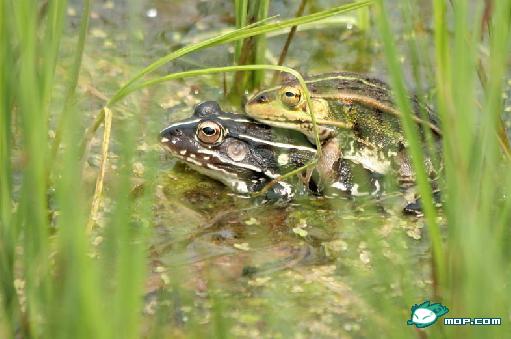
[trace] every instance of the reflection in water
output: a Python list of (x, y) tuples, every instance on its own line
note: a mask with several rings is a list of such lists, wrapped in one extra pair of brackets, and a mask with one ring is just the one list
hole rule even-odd
[[(226, 316), (242, 321), (269, 300), (279, 303), (279, 293), (296, 295), (300, 299), (292, 306), (306, 322), (319, 311), (334, 315), (346, 326), (348, 332), (361, 330), (360, 316), (365, 312), (357, 309), (363, 303), (351, 284), (359, 284), (362, 276), (370, 287), (400, 296), (400, 284), (396, 277), (389, 277), (393, 285), (375, 279), (375, 275), (388, 273), (378, 271), (378, 262), (392, 260), (398, 264), (423, 262), (429, 260), (427, 253), (427, 242), (422, 240), (423, 220), (414, 218), (403, 218), (399, 208), (392, 209), (394, 197), (390, 196), (377, 204), (372, 200), (339, 198), (331, 199), (303, 196), (288, 206), (255, 205), (253, 200), (235, 196), (219, 183), (190, 171), (183, 165), (177, 165), (172, 172), (172, 179), (164, 175), (158, 190), (157, 228), (151, 249), (152, 273), (147, 283), (146, 314), (150, 315), (163, 307), (174, 325), (185, 326), (189, 319), (181, 304), (184, 296), (196, 295), (195, 305), (202, 305), (204, 320), (212, 316), (208, 308), (214, 295), (220, 294), (225, 305), (237, 304)], [(418, 289), (425, 289), (430, 285), (427, 278), (430, 273), (426, 270), (413, 275)], [(409, 258), (400, 258), (404, 246), (411, 254)], [(381, 203), (387, 208), (382, 214)], [(370, 311), (366, 304), (363, 310)], [(258, 307), (252, 304), (262, 303)]]

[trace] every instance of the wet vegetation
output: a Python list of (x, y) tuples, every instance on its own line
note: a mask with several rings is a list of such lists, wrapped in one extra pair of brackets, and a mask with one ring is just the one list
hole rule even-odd
[[(0, 4), (0, 338), (271, 337), (390, 337), (501, 338), (511, 331), (510, 263), (511, 183), (509, 136), (511, 104), (510, 46), (511, 0), (473, 2), (461, 0), (351, 1), (303, 0), (125, 1), (3, 0)], [(344, 70), (372, 73), (391, 83), (417, 176), (424, 212), (423, 218), (402, 215), (400, 194), (388, 194), (380, 199), (299, 195), (288, 205), (259, 204), (256, 200), (234, 194), (220, 183), (199, 174), (165, 154), (158, 144), (158, 133), (171, 122), (191, 116), (194, 105), (206, 100), (218, 100), (224, 109), (241, 113), (245, 95), (273, 84), (290, 74), (302, 80), (305, 75)], [(407, 96), (409, 87), (434, 108), (442, 124), (443, 208), (436, 207), (426, 175), (420, 143)], [(411, 306), (429, 300), (448, 306), (448, 317), (501, 317), (502, 326), (444, 326), (441, 322), (423, 330), (407, 325)]]

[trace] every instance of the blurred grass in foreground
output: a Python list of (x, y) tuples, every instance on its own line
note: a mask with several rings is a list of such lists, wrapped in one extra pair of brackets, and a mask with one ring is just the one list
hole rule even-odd
[[(509, 318), (511, 301), (509, 292), (510, 258), (504, 242), (509, 241), (510, 222), (509, 215), (511, 205), (509, 197), (511, 179), (510, 160), (504, 153), (499, 140), (501, 121), (504, 110), (502, 95), (506, 79), (509, 75), (509, 60), (511, 13), (511, 1), (493, 1), (490, 17), (484, 18), (486, 8), (482, 2), (470, 4), (464, 0), (447, 2), (436, 0), (434, 6), (435, 58), (434, 67), (437, 109), (443, 129), (443, 154), (445, 170), (445, 183), (442, 189), (445, 206), (447, 237), (443, 244), (434, 243), (439, 240), (434, 211), (432, 204), (425, 204), (426, 218), (433, 243), (436, 296), (452, 310), (446, 317), (502, 317), (502, 327), (439, 327), (434, 329), (451, 337), (499, 337), (510, 330)], [(391, 81), (396, 93), (397, 103), (404, 114), (403, 120), (412, 113), (406, 104), (403, 74), (397, 61), (400, 56), (395, 48), (393, 34), (390, 28), (384, 2), (376, 1), (377, 23), (384, 42)], [(420, 10), (417, 3), (408, 0), (407, 5), (412, 11), (411, 16), (419, 16)], [(421, 153), (415, 146), (409, 130), (405, 130), (413, 153)], [(487, 82), (480, 81), (480, 64), (485, 65)], [(431, 196), (424, 181), (420, 188), (423, 196)], [(420, 158), (413, 157), (415, 169), (421, 168)], [(486, 23), (488, 19), (488, 37), (480, 30)], [(428, 52), (421, 56), (427, 64)], [(411, 57), (412, 61), (419, 62), (417, 58)], [(481, 52), (487, 48), (489, 53)], [(451, 22), (453, 29), (448, 29)]]
[[(170, 307), (158, 310), (147, 331), (143, 332), (142, 302), (143, 282), (147, 272), (147, 239), (151, 231), (155, 187), (149, 184), (136, 204), (130, 197), (130, 173), (135, 152), (137, 131), (144, 128), (157, 132), (158, 126), (146, 126), (143, 119), (124, 120), (112, 127), (114, 138), (120, 141), (119, 159), (109, 181), (108, 205), (96, 221), (102, 225), (90, 234), (86, 233), (92, 188), (83, 186), (80, 142), (84, 137), (80, 124), (80, 113), (74, 103), (75, 90), (87, 29), (90, 1), (85, 1), (74, 63), (69, 76), (68, 90), (62, 99), (54, 93), (55, 74), (67, 3), (61, 0), (50, 1), (44, 10), (37, 11), (38, 1), (0, 1), (0, 301), (0, 337), (92, 338), (139, 337), (141, 332), (156, 338), (174, 333), (178, 335), (228, 337), (236, 324), (226, 314), (238, 303), (238, 298), (225, 298), (211, 280), (209, 299), (212, 317), (204, 324), (199, 310), (192, 309), (187, 323), (178, 328), (166, 328), (175, 311)], [(453, 1), (451, 5), (439, 0), (434, 2), (435, 57), (436, 101), (444, 132), (445, 185), (443, 189), (447, 222), (446, 236), (442, 238), (426, 179), (419, 176), (421, 192), (426, 201), (426, 220), (434, 253), (433, 278), (434, 288), (429, 295), (422, 295), (410, 282), (419, 271), (430, 269), (413, 267), (412, 255), (399, 238), (386, 243), (400, 255), (392, 261), (385, 257), (379, 233), (370, 231), (380, 225), (377, 219), (358, 224), (373, 255), (373, 269), (352, 272), (353, 290), (360, 296), (359, 307), (364, 309), (365, 333), (380, 336), (409, 338), (417, 332), (405, 324), (412, 304), (422, 302), (416, 298), (437, 298), (451, 309), (450, 317), (502, 317), (502, 327), (446, 327), (438, 324), (427, 330), (435, 336), (460, 337), (501, 337), (501, 333), (508, 333), (511, 298), (509, 291), (511, 253), (507, 249), (511, 213), (509, 160), (502, 156), (497, 131), (503, 110), (501, 96), (509, 55), (510, 1), (495, 1), (488, 32), (480, 32), (484, 7), (468, 8), (465, 0)], [(239, 0), (236, 19), (239, 30), (168, 54), (138, 73), (111, 97), (107, 107), (115, 112), (115, 104), (135, 90), (148, 87), (151, 82), (145, 76), (178, 57), (220, 43), (237, 42), (244, 38), (316, 20), (342, 12), (339, 8), (277, 24), (271, 22), (245, 28), (247, 2)], [(267, 304), (257, 305), (260, 317), (252, 326), (266, 326), (269, 333), (293, 336), (302, 316), (296, 308), (308, 295), (294, 299), (278, 286), (263, 291)], [(373, 14), (384, 44), (392, 82), (405, 125), (410, 114), (399, 59), (383, 1), (377, 1)], [(186, 289), (186, 268), (175, 268), (169, 280), (177, 307), (194, 307), (196, 296)], [(157, 159), (149, 152), (144, 159), (144, 181), (155, 182)], [(414, 128), (406, 128), (415, 164), (420, 169), (420, 150), (414, 142)], [(345, 291), (325, 280), (325, 286), (311, 286), (312, 292), (334, 290), (342, 297)], [(384, 295), (375, 288), (392, 286), (398, 282), (399, 295)], [(487, 81), (481, 89), (478, 81), (479, 60), (485, 66)], [(410, 14), (421, 17), (417, 1), (408, 0)], [(488, 34), (488, 54), (482, 53), (480, 34)], [(49, 121), (59, 126), (54, 140), (48, 137)], [(269, 1), (261, 1), (260, 19), (267, 17)], [(140, 112), (143, 105), (135, 97), (127, 103)], [(427, 54), (410, 58), (415, 63), (428, 63)], [(363, 30), (370, 30), (368, 15), (363, 12)], [(264, 59), (264, 48), (257, 51), (259, 63)], [(88, 132), (94, 133), (103, 121), (99, 115), (96, 126)], [(345, 259), (341, 256), (334, 261), (341, 268)], [(236, 46), (236, 58), (242, 53), (239, 42)], [(61, 107), (57, 115), (50, 107)], [(452, 33), (448, 28), (448, 22), (454, 23)]]

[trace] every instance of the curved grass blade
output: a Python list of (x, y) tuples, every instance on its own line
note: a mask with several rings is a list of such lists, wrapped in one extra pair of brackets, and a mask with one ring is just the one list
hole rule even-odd
[[(235, 0), (235, 5), (234, 3), (236, 15), (235, 16), (236, 24), (236, 28), (239, 29), (246, 26), (247, 20), (248, 0)], [(243, 42), (244, 41), (240, 40), (236, 42), (235, 54), (234, 57), (235, 63), (239, 60), (243, 43)]]
[(64, 103), (57, 126), (55, 137), (52, 147), (50, 157), (50, 167), (53, 163), (59, 148), (61, 140), (63, 126), (66, 126), (66, 121), (69, 117), (69, 110), (74, 102), (76, 89), (78, 82), (79, 74), (81, 67), (85, 43), (90, 19), (91, 5), (91, 0), (85, 0), (83, 3), (82, 13), (80, 21), (80, 26), (77, 44), (73, 62), (70, 72), (71, 76), (67, 85), (67, 90), (65, 96)]
[(92, 201), (92, 205), (88, 223), (87, 224), (87, 231), (90, 233), (94, 227), (97, 219), (97, 215), (99, 210), (103, 189), (103, 185), (107, 162), (110, 139), (112, 119), (112, 114), (111, 110), (107, 107), (103, 108), (105, 120), (105, 125), (103, 138), (102, 145), (102, 153), (99, 173), (96, 182), (95, 190)]

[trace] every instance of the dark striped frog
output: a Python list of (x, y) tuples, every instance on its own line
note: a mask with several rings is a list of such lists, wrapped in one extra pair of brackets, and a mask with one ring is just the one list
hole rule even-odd
[[(160, 133), (161, 143), (173, 156), (184, 162), (193, 169), (223, 183), (237, 193), (248, 194), (258, 192), (273, 180), (290, 171), (302, 166), (313, 158), (316, 153), (315, 147), (299, 134), (290, 135), (287, 130), (282, 133), (276, 133), (274, 128), (251, 119), (244, 115), (223, 112), (217, 103), (210, 101), (197, 105), (191, 118), (173, 123)], [(288, 199), (294, 194), (291, 186), (285, 182), (279, 182), (266, 194), (273, 199)]]

